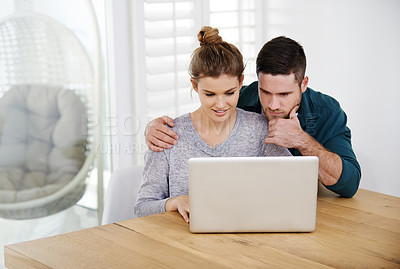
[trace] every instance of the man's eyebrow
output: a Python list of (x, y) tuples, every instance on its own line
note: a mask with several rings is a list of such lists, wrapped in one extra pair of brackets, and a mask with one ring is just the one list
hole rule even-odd
[[(232, 87), (234, 88), (231, 88), (225, 91), (224, 93), (226, 93), (235, 89), (236, 89), (236, 87)], [(214, 93), (212, 90), (202, 89), (204, 91), (210, 93)]]
[[(287, 93), (291, 93), (295, 90), (289, 90), (291, 89), (287, 90), (284, 90), (280, 92), (278, 93), (280, 94)], [(259, 88), (260, 90), (264, 92), (269, 92), (269, 91), (264, 89), (260, 87)]]

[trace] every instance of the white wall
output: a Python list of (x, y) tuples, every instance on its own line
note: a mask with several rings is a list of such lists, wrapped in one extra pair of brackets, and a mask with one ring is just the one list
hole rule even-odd
[(352, 132), (352, 142), (362, 169), (361, 187), (391, 195), (400, 196), (400, 164), (398, 156), (400, 149), (400, 117), (397, 113), (400, 100), (400, 1), (396, 0), (300, 0), (296, 1), (284, 0), (267, 0), (264, 22), (267, 27), (268, 31), (263, 38), (267, 41), (276, 36), (285, 35), (294, 39), (301, 43), (305, 50), (308, 62), (307, 74), (310, 78), (310, 87), (328, 94), (334, 97), (340, 102), (348, 117), (348, 124)]

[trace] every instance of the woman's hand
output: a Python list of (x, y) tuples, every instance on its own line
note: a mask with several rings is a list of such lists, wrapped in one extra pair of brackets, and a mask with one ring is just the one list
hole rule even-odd
[(187, 195), (181, 195), (168, 199), (165, 205), (165, 210), (168, 212), (174, 211), (178, 211), (186, 222), (189, 223), (189, 196)]

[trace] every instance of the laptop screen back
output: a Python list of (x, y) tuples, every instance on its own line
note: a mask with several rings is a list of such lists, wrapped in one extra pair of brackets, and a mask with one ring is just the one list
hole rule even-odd
[(193, 158), (189, 160), (189, 183), (190, 217), (190, 231), (196, 233), (237, 232), (309, 232), (315, 230), (316, 214), (316, 203), (318, 183), (318, 157), (295, 156), (297, 157), (229, 157), (207, 158)]

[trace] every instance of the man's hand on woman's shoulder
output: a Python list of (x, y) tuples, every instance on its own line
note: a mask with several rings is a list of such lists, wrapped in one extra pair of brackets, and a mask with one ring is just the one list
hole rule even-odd
[(164, 149), (168, 149), (177, 143), (178, 135), (167, 126), (173, 127), (174, 123), (173, 119), (165, 115), (155, 119), (147, 124), (145, 131), (146, 143), (150, 150), (157, 152), (163, 151)]

